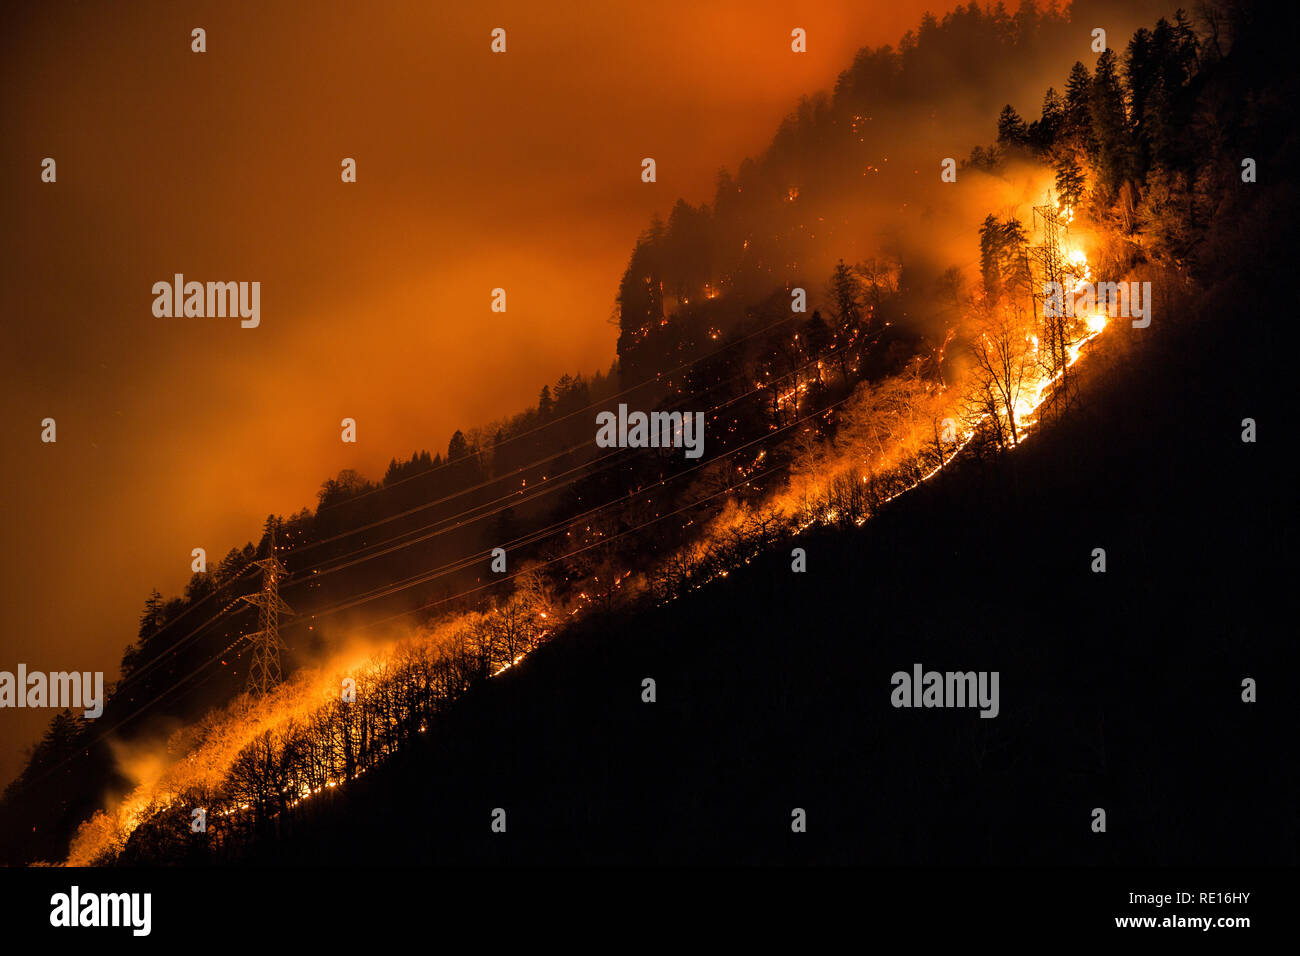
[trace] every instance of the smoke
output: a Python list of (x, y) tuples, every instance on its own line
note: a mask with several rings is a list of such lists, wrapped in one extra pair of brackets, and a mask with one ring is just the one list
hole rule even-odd
[(369, 636), (353, 630), (262, 699), (242, 696), (196, 722), (158, 721), (143, 736), (130, 741), (110, 740), (117, 773), (131, 784), (126, 792), (111, 791), (105, 795), (104, 808), (81, 826), (72, 842), (66, 862), (69, 866), (90, 865), (120, 852), (137, 825), (169, 807), (183, 792), (215, 789), (221, 786), (238, 754), (263, 733), (280, 730), (340, 696), (344, 678), (356, 679), (380, 667), (408, 642), (437, 645), (455, 628), (463, 626), (471, 617), (450, 618), (429, 629), (415, 630), (395, 624)]
[[(363, 153), (364, 188), (380, 190), (386, 199), (357, 243), (379, 260), (396, 254), (404, 280), (392, 282), (393, 268), (372, 268), (371, 254), (339, 255), (334, 237), (351, 235), (358, 221), (338, 200), (333, 176), (299, 177), (316, 187), (299, 186), (288, 214), (248, 238), (246, 222), (264, 222), (277, 205), (268, 185), (249, 191), (242, 180), (212, 176), (208, 163), (234, 166), (229, 155), (206, 159), (209, 117), (181, 115), (188, 131), (170, 138), (199, 145), (181, 161), (194, 177), (223, 183), (196, 216), (188, 213), (194, 198), (187, 190), (158, 197), (149, 213), (155, 221), (203, 223), (197, 236), (167, 236), (164, 245), (180, 244), (187, 260), (214, 263), (215, 275), (241, 275), (251, 262), (281, 281), (280, 301), (304, 303), (339, 302), (326, 320), (268, 323), (280, 338), (262, 365), (247, 370), (248, 358), (215, 349), (191, 327), (178, 324), (164, 337), (124, 306), (112, 305), (109, 322), (92, 321), (96, 336), (145, 329), (146, 349), (127, 336), (122, 362), (71, 361), (67, 368), (92, 377), (66, 393), (87, 395), (122, 418), (95, 424), (96, 410), (76, 409), (77, 434), (98, 438), (107, 451), (95, 453), (96, 495), (81, 494), (84, 454), (56, 476), (18, 461), (12, 473), (35, 475), (60, 493), (15, 489), (12, 497), (62, 503), (111, 495), (119, 504), (111, 520), (71, 509), (66, 519), (33, 510), (32, 521), (54, 530), (63, 519), (75, 523), (76, 534), (133, 541), (141, 554), (185, 553), (196, 540), (230, 540), (270, 508), (292, 511), (322, 476), (345, 464), (379, 468), (395, 448), (412, 446), (411, 434), (442, 436), (474, 414), (486, 418), (506, 413), (534, 394), (541, 373), (532, 357), (540, 351), (551, 368), (606, 366), (609, 342), (602, 320), (614, 282), (608, 237), (626, 229), (632, 214), (608, 211), (622, 195), (622, 172), (590, 186), (588, 168), (613, 169), (612, 153), (643, 154), (643, 116), (627, 116), (623, 94), (597, 109), (582, 101), (573, 112), (585, 125), (592, 114), (619, 117), (625, 134), (616, 146), (600, 146), (600, 163), (566, 162), (575, 171), (558, 180), (556, 164), (545, 161), (490, 168), (481, 180), (475, 170), (452, 164), (432, 175), (415, 159), (381, 173), (368, 157), (421, 156), (460, 157), (470, 152), (444, 149), (445, 129), (405, 133), (419, 143), (361, 138), (362, 149), (311, 129), (284, 130), (284, 145), (266, 164), (295, 170), (305, 156)], [(787, 282), (807, 284), (815, 304), (824, 304), (824, 282), (836, 263), (887, 257), (901, 262), (910, 292), (935, 304), (908, 315), (920, 330), (934, 335), (955, 315), (942, 313), (932, 285), (951, 265), (969, 272), (978, 257), (977, 228), (986, 214), (1026, 218), (1028, 206), (1045, 198), (1051, 171), (1026, 161), (991, 174), (963, 168), (954, 184), (941, 182), (941, 160), (962, 160), (973, 147), (992, 143), (997, 111), (1008, 102), (1032, 120), (1047, 85), (1060, 89), (1075, 58), (1091, 64), (1090, 29), (1105, 27), (1110, 45), (1122, 50), (1134, 27), (1170, 10), (1168, 3), (1075, 2), (1064, 39), (1039, 44), (999, 71), (991, 83), (969, 81), (989, 52), (972, 39), (934, 62), (927, 94), (899, 104), (883, 98), (862, 111), (860, 149), (828, 163), (807, 164), (799, 154), (781, 155), (778, 136), (763, 178), (799, 193), (793, 201), (742, 220), (744, 235), (726, 236), (729, 251), (738, 258), (744, 241), (751, 238), (773, 269), (763, 292)], [(114, 744), (114, 758), (131, 792), (109, 794), (100, 828), (117, 839), (143, 812), (206, 773), (218, 779), (243, 743), (337, 689), (336, 678), (416, 635), (396, 631), (370, 637), (348, 629), (340, 643), (303, 651), (308, 665), (284, 688), (270, 712), (239, 701), (195, 726), (156, 725), (145, 738)], [(482, 313), (482, 291), (501, 281), (499, 228), (488, 228), (490, 252), (474, 260), (469, 282), (448, 282), (466, 248), (484, 241), (476, 226), (506, 209), (528, 209), (533, 227), (555, 227), (556, 208), (580, 206), (598, 191), (600, 218), (576, 218), (570, 231), (560, 230), (560, 259), (522, 266), (543, 250), (522, 241), (507, 262), (520, 277), (520, 323), (486, 329), (476, 320), (429, 328), (430, 302), (444, 315), (472, 316)], [(134, 604), (154, 580), (173, 580), (170, 559), (159, 558), (149, 569), (134, 567), (122, 576), (130, 595), (86, 592), (84, 619), (12, 621), (7, 633), (30, 634), (34, 643), (92, 631), (88, 621), (130, 618)], [(148, 255), (103, 259), (101, 249), (78, 249), (76, 260), (102, 263), (89, 283), (96, 302), (133, 303), (140, 290), (119, 276), (161, 276), (159, 265), (172, 260), (149, 244)], [(700, 164), (739, 159), (738, 154), (718, 153), (713, 141), (732, 149), (740, 138), (702, 142), (690, 123), (661, 123), (681, 126), (680, 139), (661, 139), (661, 168), (672, 168), (673, 157), (689, 157), (695, 179), (685, 187), (662, 185), (704, 203), (714, 198), (696, 189)], [(315, 444), (302, 441), (342, 414), (356, 415), (367, 424), (366, 460), (342, 462), (332, 432)], [(156, 454), (178, 465), (141, 478), (130, 435), (145, 420), (163, 437), (178, 436)], [(226, 136), (258, 141), (257, 123), (279, 130), (285, 104), (271, 99), (248, 128), (239, 117), (236, 100), (222, 111)], [(101, 108), (120, 129), (86, 128), (96, 142), (126, 140), (157, 125), (153, 111), (140, 108), (139, 115)], [(428, 356), (445, 350), (449, 337), (457, 345), (443, 366), (449, 403), (427, 402)], [(375, 97), (362, 67), (346, 113), (356, 128), (368, 128)], [(321, 397), (319, 369), (333, 367), (340, 354), (354, 358), (344, 393)], [(534, 120), (521, 155), (544, 156), (556, 133), (555, 121)], [(232, 487), (228, 464), (266, 461), (267, 446), (291, 450)], [(209, 399), (171, 419), (171, 405), (158, 409), (155, 395), (194, 393)], [(102, 216), (128, 216), (124, 209), (149, 206), (130, 193), (101, 201)], [(401, 121), (426, 112), (398, 99), (380, 129), (405, 129)], [(49, 569), (67, 567), (68, 554), (53, 550), (25, 562), (60, 581)], [(42, 339), (14, 349), (15, 361), (47, 361)], [(70, 535), (14, 527), (22, 541), (65, 541)], [(237, 216), (219, 213), (231, 193), (248, 191), (251, 199)], [(457, 207), (448, 222), (432, 229), (426, 216), (445, 202)], [(60, 607), (41, 581), (31, 607)], [(369, 324), (382, 316), (383, 335), (359, 334), (357, 314)], [(74, 286), (35, 269), (41, 290)], [(583, 89), (602, 88), (577, 70), (563, 82)], [(388, 92), (407, 88), (402, 69), (379, 84)], [(140, 529), (158, 526), (157, 514), (168, 514), (170, 525), (146, 542)], [(273, 30), (259, 28), (246, 33), (292, 50)], [(316, 265), (284, 265), (274, 254), (294, 245), (293, 258)], [(102, 579), (90, 565), (67, 572), (88, 583)], [(26, 401), (14, 417), (31, 418), (47, 401)], [(427, 48), (403, 48), (411, 63), (427, 63)], [(258, 99), (282, 84), (255, 79)], [(27, 106), (32, 116), (60, 115), (67, 110)], [(192, 528), (195, 499), (212, 503)], [(517, 181), (519, 191), (495, 199), (501, 183)], [(443, 263), (446, 271), (433, 278), (421, 271), (431, 262)], [(338, 268), (344, 271), (333, 290), (319, 283)], [(51, 102), (78, 95), (69, 80)], [(140, 181), (166, 180), (147, 164)], [(303, 28), (297, 16), (286, 18), (288, 36)], [(565, 142), (583, 143), (577, 127), (565, 130)], [(291, 232), (316, 236), (295, 245), (285, 239)], [(15, 568), (10, 580), (30, 582), (26, 568)], [(35, 313), (49, 305), (28, 295), (25, 300)], [(30, 142), (41, 124), (29, 123), (21, 133)], [(484, 80), (500, 98), (505, 80)], [(281, 409), (272, 426), (260, 409)], [(91, 336), (88, 347), (97, 355), (105, 344)], [(301, 103), (307, 91), (294, 87), (287, 92)], [(483, 389), (484, 379), (504, 383), (500, 389)], [(152, 223), (141, 235), (164, 236)], [(432, 238), (457, 235), (459, 246)], [(326, 45), (298, 44), (300, 48), (327, 51)], [(575, 289), (584, 298), (574, 307), (569, 300)], [(552, 114), (536, 107), (526, 111), (540, 117)], [(261, 251), (234, 257), (230, 249)], [(88, 859), (84, 843), (73, 854)], [(36, 236), (32, 249), (50, 245)], [(286, 478), (281, 457), (294, 469)], [(574, 280), (575, 261), (585, 263)]]

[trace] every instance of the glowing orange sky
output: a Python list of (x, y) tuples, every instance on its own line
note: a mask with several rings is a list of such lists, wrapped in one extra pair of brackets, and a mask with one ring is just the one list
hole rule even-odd
[[(213, 560), (259, 534), (264, 516), (314, 505), (319, 482), (349, 466), (377, 479), (391, 457), (444, 449), (451, 431), (519, 411), (561, 373), (607, 368), (613, 358), (612, 297), (638, 231), (676, 200), (710, 201), (715, 172), (763, 149), (800, 94), (828, 88), (860, 46), (896, 42), (927, 6), (919, 0), (877, 4), (836, 0), (811, 6), (748, 1), (709, 3), (470, 4), (464, 13), (424, 3), (46, 5), (6, 16), (3, 167), (5, 340), (3, 353), (5, 446), (0, 668), (104, 670), (111, 681), (150, 588), (176, 595), (188, 579), (191, 548), (204, 546)], [(197, 280), (260, 280), (262, 327), (241, 331), (236, 320), (154, 318), (151, 285), (178, 272)], [(50, 712), (10, 711), (0, 716), (9, 745), (0, 750), (0, 781), (18, 771), (19, 748), (40, 733)], [(489, 31), (507, 28), (508, 54), (489, 53)], [(359, 444), (340, 443), (339, 420), (357, 419)], [(39, 422), (57, 418), (58, 445), (41, 445)], [(356, 157), (359, 183), (343, 186), (338, 163)], [(491, 314), (489, 291), (506, 287), (510, 311)], [(808, 30), (808, 54), (790, 53), (790, 29)], [(39, 183), (40, 160), (57, 159), (58, 184)], [(657, 159), (659, 182), (639, 181), (641, 157)], [(190, 53), (190, 29), (207, 29), (208, 53)]]

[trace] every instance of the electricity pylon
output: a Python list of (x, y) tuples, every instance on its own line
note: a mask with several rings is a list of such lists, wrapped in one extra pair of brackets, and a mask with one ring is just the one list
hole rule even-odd
[(275, 534), (272, 526), (269, 557), (253, 563), (263, 570), (262, 590), (255, 594), (240, 596), (243, 600), (258, 607), (260, 630), (248, 635), (253, 647), (246, 688), (251, 695), (263, 696), (280, 683), (282, 676), (280, 658), (279, 613), (293, 614), (292, 610), (278, 595), (278, 581), (288, 573), (275, 554)]
[(1063, 249), (1063, 235), (1068, 235), (1068, 220), (1058, 205), (1034, 206), (1035, 232), (1040, 219), (1044, 236), (1042, 244), (1033, 248), (1033, 255), (1041, 263), (1044, 283), (1059, 291), (1054, 300), (1048, 305), (1049, 294), (1035, 293), (1035, 299), (1044, 299), (1044, 336), (1048, 354), (1047, 370), (1050, 377), (1061, 375), (1061, 387), (1065, 387), (1065, 376), (1069, 361), (1069, 326), (1066, 314), (1063, 290), (1066, 282), (1066, 264)]

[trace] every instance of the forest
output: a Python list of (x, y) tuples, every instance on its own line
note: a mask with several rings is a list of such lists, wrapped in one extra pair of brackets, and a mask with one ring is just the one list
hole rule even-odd
[[(501, 772), (485, 750), (510, 749), (538, 788), (566, 788), (557, 768), (518, 753), (523, 741), (554, 747), (522, 718), (559, 692), (563, 669), (613, 673), (654, 651), (668, 674), (749, 672), (801, 729), (860, 710), (823, 666), (838, 654), (854, 674), (873, 666), (857, 630), (865, 626), (888, 648), (915, 631), (882, 623), (888, 615), (930, 617), (938, 644), (969, 633), (995, 643), (991, 620), (1023, 602), (1039, 637), (1075, 635), (1044, 576), (1024, 567), (1030, 518), (1044, 519), (1042, 501), (1097, 516), (1129, 492), (1102, 466), (1109, 449), (1128, 448), (1132, 469), (1203, 465), (1199, 440), (1180, 446), (1179, 383), (1208, 353), (1222, 363), (1224, 409), (1186, 398), (1211, 423), (1240, 431), (1242, 401), (1273, 383), (1229, 377), (1270, 348), (1282, 250), (1294, 247), (1294, 189), (1279, 176), (1295, 151), (1286, 32), (1242, 0), (1215, 0), (1155, 21), (1087, 63), (1060, 63), (1070, 11), (966, 7), (924, 20), (895, 47), (861, 50), (830, 92), (803, 100), (761, 155), (720, 176), (711, 204), (677, 203), (638, 238), (616, 292), (617, 358), (606, 372), (568, 375), (541, 388), (537, 404), (504, 421), (455, 431), (444, 450), (394, 458), (379, 481), (346, 470), (322, 483), (315, 509), (268, 517), (258, 540), (232, 549), (174, 598), (150, 593), (100, 722), (59, 713), (0, 804), (5, 863), (186, 863), (311, 859), (313, 835), (342, 834), (362, 806), (385, 847), (401, 839), (381, 821), (382, 781), (426, 786), (425, 762), (438, 763), (444, 805), (477, 801), (482, 778)], [(886, 169), (881, 142), (914, 128), (918, 105), (938, 99), (951, 111), (979, 113), (981, 133), (951, 186), (899, 169)], [(286, 682), (263, 698), (244, 693), (254, 611), (239, 598), (259, 586), (254, 561), (274, 555), (289, 570), (278, 589), (295, 613), (282, 624)], [(708, 441), (699, 461), (669, 449), (601, 448), (595, 441), (597, 414), (626, 402), (663, 414), (703, 412)], [(758, 592), (777, 594), (797, 550), (838, 569), (785, 610), (767, 607), (774, 630), (739, 640), (726, 623), (743, 575)], [(1043, 306), (1045, 281), (1073, 291), (1092, 282), (1149, 283), (1151, 324), (1144, 328), (1096, 302), (1055, 315)], [(889, 237), (867, 236), (852, 210), (896, 202), (946, 209), (945, 187), (982, 212), (967, 231), (955, 213), (943, 229), (909, 209)], [(608, 701), (581, 694), (554, 718), (578, 739)], [(1056, 75), (1029, 120), (998, 95)], [(955, 744), (996, 763), (1004, 741), (979, 726)], [(722, 836), (692, 851), (669, 841), (664, 857), (735, 858)], [(1158, 442), (1124, 422), (1126, 400), (1139, 404), (1162, 429)], [(590, 786), (630, 801), (635, 782), (623, 770)], [(466, 837), (423, 850), (472, 860), (483, 849)], [(749, 691), (714, 689), (717, 700), (693, 705), (715, 717)], [(812, 638), (797, 652), (785, 641), (802, 607)], [(728, 728), (702, 731), (693, 755), (727, 739)], [(801, 687), (824, 687), (824, 704), (790, 703)], [(148, 775), (126, 771), (137, 751), (162, 764)], [(1207, 466), (1193, 484), (1232, 480), (1228, 466)], [(937, 554), (961, 542), (965, 565), (956, 570)], [(1006, 703), (1001, 720), (1022, 728), (1033, 718)], [(815, 842), (817, 860), (863, 848), (853, 840), (840, 850)], [(938, 854), (953, 819), (921, 843)], [(1100, 490), (1080, 494), (1073, 473), (1094, 475)], [(1005, 203), (1008, 182), (1024, 183), (1025, 203)], [(488, 568), (494, 547), (510, 556), (506, 574)], [(939, 586), (955, 593), (926, 611), (926, 594)], [(851, 571), (869, 575), (868, 595), (854, 595)], [(686, 619), (696, 644), (668, 642)], [(583, 860), (634, 851), (617, 841)], [(791, 748), (802, 738), (759, 720)], [(551, 860), (558, 843), (519, 852)], [(1229, 313), (1254, 337), (1220, 327)], [(1013, 789), (1020, 777), (1008, 770), (994, 786)], [(191, 829), (193, 809), (205, 810), (206, 829)], [(903, 744), (879, 744), (906, 764)], [(1081, 535), (1076, 515), (1057, 532)], [(968, 95), (947, 97), (955, 77)], [(980, 851), (962, 835), (951, 846)]]

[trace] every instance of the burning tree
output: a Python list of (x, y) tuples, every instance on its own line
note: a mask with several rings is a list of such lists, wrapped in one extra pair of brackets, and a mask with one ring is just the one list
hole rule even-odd
[(1012, 445), (1018, 444), (1019, 437), (1017, 420), (1020, 414), (1032, 410), (1032, 405), (1025, 399), (1029, 384), (1032, 380), (1035, 362), (1032, 349), (1032, 340), (1018, 311), (1004, 307), (994, 309), (972, 343), (971, 350), (975, 362), (974, 385), (975, 407), (992, 418), (999, 443), (1003, 444), (1003, 425)]

